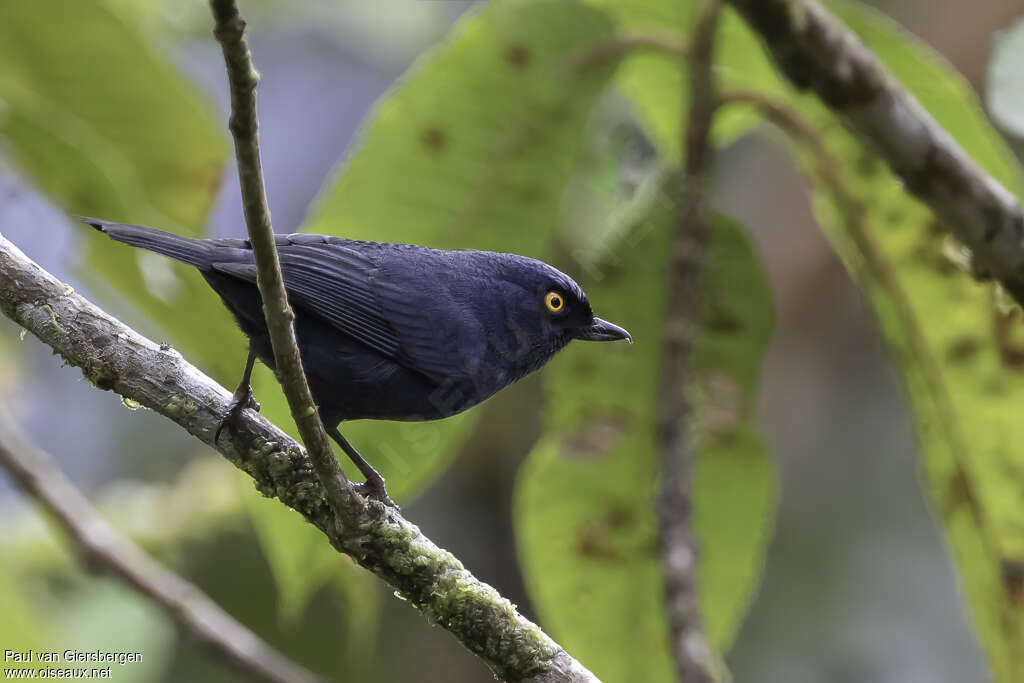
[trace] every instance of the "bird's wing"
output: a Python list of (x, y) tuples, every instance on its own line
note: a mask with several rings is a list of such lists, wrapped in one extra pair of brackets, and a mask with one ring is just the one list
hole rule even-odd
[(430, 262), (429, 267), (420, 259), (412, 259), (417, 266), (411, 269), (405, 259), (386, 260), (375, 282), (375, 292), (386, 317), (400, 340), (402, 357), (409, 359), (419, 371), (438, 381), (463, 377), (469, 369), (468, 365), (478, 354), (477, 346), (487, 340), (477, 320), (460, 300), (467, 298), (454, 295), (451, 289), (451, 264), (431, 250), (424, 250)]
[[(347, 245), (341, 240), (329, 242), (283, 241), (278, 237), (279, 256), (286, 289), (292, 301), (326, 320), (338, 330), (389, 358), (438, 381), (456, 371), (460, 365), (458, 354), (451, 354), (443, 340), (437, 337), (436, 322), (428, 311), (433, 308), (422, 305), (423, 291), (410, 291), (407, 282), (393, 282), (379, 271), (374, 259), (362, 249)], [(256, 266), (252, 263), (214, 263), (214, 270), (251, 282), (256, 283)], [(296, 235), (296, 239), (314, 236)]]

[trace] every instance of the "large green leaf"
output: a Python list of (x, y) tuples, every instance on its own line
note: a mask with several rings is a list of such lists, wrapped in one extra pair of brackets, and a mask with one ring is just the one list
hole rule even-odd
[[(544, 624), (574, 654), (605, 680), (675, 681), (667, 646), (654, 512), (658, 458), (654, 427), (669, 232), (672, 224), (671, 206), (663, 201), (617, 250), (620, 261), (601, 276), (582, 283), (600, 314), (628, 326), (637, 342), (632, 346), (578, 345), (554, 360), (546, 378), (546, 422), (543, 437), (520, 471), (515, 506), (517, 535), (526, 583)], [(754, 405), (760, 361), (770, 334), (771, 305), (764, 275), (744, 236), (731, 222), (719, 218), (714, 227), (704, 280), (707, 302), (688, 389), (697, 409), (692, 431), (699, 452), (694, 475), (694, 522), (700, 541), (700, 604), (710, 640), (720, 651), (728, 648), (758, 579), (775, 507), (778, 477), (754, 428)]]
[[(581, 145), (587, 118), (612, 71), (609, 66), (578, 77), (568, 70), (568, 57), (575, 49), (608, 36), (611, 24), (602, 13), (572, 0), (533, 0), (495, 3), (459, 22), (447, 39), (419, 61), (373, 109), (359, 147), (323, 191), (303, 230), (358, 239), (418, 244), (443, 248), (478, 248), (513, 252), (543, 258), (548, 251), (551, 232), (558, 222), (560, 201)], [(405, 501), (439, 474), (455, 455), (474, 424), (475, 411), (442, 421), (418, 423), (355, 422), (342, 425), (343, 434), (384, 474), (392, 497)], [(274, 576), (296, 585), (282, 585), (282, 594), (292, 597), (291, 610), (324, 579), (316, 573), (284, 572), (280, 562)], [(279, 424), (291, 424), (277, 390), (259, 392), (266, 414)], [(278, 541), (285, 547), (273, 548), (275, 534), (261, 533), (269, 557), (293, 557), (287, 534)], [(256, 526), (277, 524), (256, 512)], [(273, 379), (262, 371), (259, 386), (269, 386)]]
[[(5, 104), (0, 119), (0, 137), (11, 160), (49, 196), (69, 212), (161, 226), (187, 234), (199, 235), (220, 182), (226, 144), (206, 100), (101, 0), (56, 0), (43, 7), (31, 0), (6, 0), (0, 4), (0, 99)], [(175, 342), (224, 376), (228, 365), (214, 363), (223, 352), (222, 338), (231, 334), (229, 320), (196, 272), (153, 255), (113, 245), (98, 236), (90, 238), (88, 254), (89, 274), (98, 273), (167, 331)]]
[[(945, 527), (978, 631), (997, 681), (1006, 683), (1024, 678), (1024, 453), (1017, 447), (1024, 439), (1024, 426), (1018, 412), (1024, 397), (1021, 311), (1003, 306), (995, 287), (977, 283), (970, 275), (969, 255), (953, 243), (928, 209), (913, 199), (883, 163), (816, 101), (805, 97), (791, 102), (818, 131), (828, 159), (803, 157), (817, 179), (814, 205), (818, 217), (849, 269), (869, 297), (898, 367), (903, 372), (917, 423), (926, 488)], [(888, 65), (950, 133), (998, 180), (1019, 191), (1019, 179), (1007, 148), (987, 122), (971, 89), (948, 65), (886, 18), (855, 3), (833, 2), (832, 7)]]
[(1024, 436), (1018, 410), (1024, 391), (1015, 336), (1020, 334), (1019, 310), (1001, 311), (992, 287), (976, 284), (965, 270), (961, 255), (936, 224), (932, 213), (908, 197), (901, 184), (840, 127), (831, 129), (827, 138), (836, 157), (860, 159), (871, 172), (844, 165), (841, 176), (854, 201), (837, 202), (823, 185), (817, 189), (815, 211), (854, 277), (870, 299), (894, 359), (904, 375), (917, 424), (927, 489), (950, 539), (981, 641), (985, 645), (997, 682), (1019, 681), (1024, 673), (1024, 636), (1018, 568), (1024, 568), (1024, 517), (1020, 490), (1024, 489), (1024, 455), (1016, 447)]
[[(279, 618), (284, 626), (292, 627), (300, 620), (312, 594), (332, 577), (345, 571), (348, 559), (326, 543), (322, 533), (304, 520), (294, 511), (274, 500), (254, 495), (247, 495), (244, 500), (253, 519), (258, 520), (256, 530), (277, 588), (277, 602)], [(240, 482), (247, 489), (252, 490), (247, 482)]]
[[(345, 651), (353, 662), (365, 661), (367, 653), (373, 650), (378, 635), (379, 607), (379, 594), (368, 582), (373, 579), (325, 541), (323, 534), (293, 511), (276, 501), (248, 494), (244, 499), (256, 524), (256, 529), (276, 586), (278, 614), (283, 626), (291, 628), (300, 623), (311, 597), (326, 584), (331, 584), (343, 621), (339, 642), (343, 642)], [(245, 483), (243, 488), (252, 489)]]
[[(715, 65), (725, 87), (751, 87), (782, 99), (826, 131), (844, 184), (851, 186), (857, 208), (837, 207), (819, 196), (816, 207), (838, 251), (870, 296), (887, 337), (906, 376), (922, 439), (922, 460), (932, 498), (944, 518), (979, 631), (999, 681), (1019, 680), (1024, 673), (1020, 660), (1024, 650), (1019, 611), (1024, 561), (1024, 525), (1018, 493), (1024, 473), (1024, 456), (1012, 453), (1012, 445), (1019, 439), (1015, 407), (1021, 402), (1018, 366), (1013, 363), (1020, 316), (1000, 313), (991, 288), (977, 285), (946, 256), (953, 243), (944, 240), (930, 213), (909, 197), (900, 184), (809, 95), (798, 96), (764, 75), (767, 59), (755, 55), (756, 39), (740, 31), (730, 33), (726, 16)], [(986, 169), (1011, 189), (1019, 189), (1017, 168), (1008, 149), (988, 124), (971, 88), (941, 58), (885, 17), (857, 3), (834, 0), (827, 4), (858, 34), (952, 135)], [(663, 150), (674, 153), (678, 145), (669, 137), (674, 112), (652, 128)], [(643, 110), (651, 110), (650, 95), (625, 88)], [(737, 56), (750, 60), (744, 69), (729, 69), (726, 64)], [(636, 7), (642, 0), (607, 2), (618, 7)], [(861, 224), (865, 240), (855, 239), (850, 230)]]

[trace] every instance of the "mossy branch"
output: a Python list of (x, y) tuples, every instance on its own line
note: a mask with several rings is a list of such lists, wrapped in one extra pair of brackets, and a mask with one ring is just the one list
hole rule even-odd
[(149, 340), (95, 306), (37, 265), (0, 235), (0, 311), (47, 344), (69, 364), (81, 368), (84, 376), (99, 388), (113, 391), (169, 418), (250, 475), (261, 492), (294, 509), (324, 533), (331, 545), (388, 583), (401, 596), (433, 622), (448, 630), (504, 680), (593, 682), (596, 678), (493, 588), (477, 579), (452, 555), (434, 544), (396, 510), (379, 505), (360, 506), (340, 517), (326, 502), (326, 493), (301, 445), (254, 411), (244, 411), (235, 434), (226, 430), (216, 444), (213, 437), (228, 407), (230, 393), (167, 346)]

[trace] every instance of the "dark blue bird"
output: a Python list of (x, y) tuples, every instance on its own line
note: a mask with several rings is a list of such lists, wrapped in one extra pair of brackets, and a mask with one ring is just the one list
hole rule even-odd
[[(517, 255), (479, 251), (446, 251), (417, 246), (356, 241), (321, 235), (295, 234), (276, 237), (286, 290), (295, 312), (296, 334), (309, 387), (328, 432), (365, 475), (367, 492), (387, 501), (383, 480), (338, 431), (338, 422), (355, 419), (429, 420), (447, 417), (468, 409), (543, 365), (573, 339), (594, 341), (631, 340), (628, 331), (595, 316), (582, 289), (573, 279), (543, 262)], [(189, 239), (154, 229), (87, 218), (83, 221), (120, 242), (156, 252), (196, 267), (229, 309), (251, 343), (246, 368), (225, 423), (229, 424), (246, 407), (256, 407), (248, 385), (255, 357), (274, 369), (274, 360), (256, 283), (256, 269), (249, 241), (236, 239)]]

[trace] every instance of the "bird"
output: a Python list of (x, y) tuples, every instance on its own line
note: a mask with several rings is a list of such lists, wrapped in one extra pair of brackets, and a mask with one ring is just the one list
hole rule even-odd
[[(365, 476), (359, 492), (392, 506), (383, 478), (340, 433), (339, 423), (359, 419), (414, 421), (443, 419), (477, 405), (508, 385), (539, 369), (573, 340), (633, 342), (628, 330), (595, 316), (583, 289), (572, 278), (543, 261), (515, 254), (473, 250), (442, 250), (422, 246), (354, 240), (318, 234), (297, 233), (274, 235), (286, 292), (294, 314), (295, 334), (310, 391), (327, 432)], [(275, 371), (274, 355), (264, 316), (251, 243), (247, 239), (185, 237), (156, 229), (84, 217), (80, 220), (118, 242), (157, 253), (195, 267), (225, 305), (250, 343), (242, 377), (220, 427), (233, 427), (246, 407), (258, 410), (249, 382), (256, 358)]]

